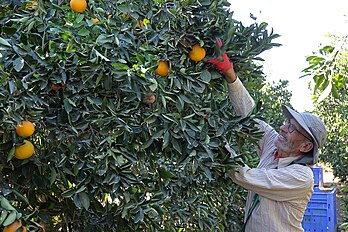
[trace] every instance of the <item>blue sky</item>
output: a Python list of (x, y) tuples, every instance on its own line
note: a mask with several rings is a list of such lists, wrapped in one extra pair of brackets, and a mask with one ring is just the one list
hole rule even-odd
[(310, 55), (319, 48), (320, 44), (326, 44), (327, 38), (326, 34), (348, 35), (348, 0), (301, 0), (286, 1), (266, 0), (228, 0), (231, 4), (231, 10), (234, 11), (234, 18), (241, 21), (246, 25), (255, 22), (249, 18), (250, 13), (257, 17), (257, 22), (267, 22), (269, 25), (269, 29), (273, 28), (274, 32), (282, 36), (274, 42), (283, 44), (283, 46), (274, 48), (263, 53), (262, 56), (266, 61), (264, 63), (264, 71), (267, 76), (267, 80), (271, 82), (281, 79), (289, 80), (289, 89), (293, 94), (291, 102), (295, 109), (299, 111), (312, 110), (312, 104), (310, 98), (310, 91), (308, 87), (311, 77), (299, 79), (302, 74), (302, 70), (307, 67), (306, 56)]

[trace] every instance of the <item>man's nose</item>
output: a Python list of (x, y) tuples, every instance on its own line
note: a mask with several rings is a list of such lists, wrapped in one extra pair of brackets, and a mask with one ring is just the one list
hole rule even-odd
[(284, 132), (288, 132), (289, 125), (285, 124), (284, 124), (280, 126), (280, 130)]

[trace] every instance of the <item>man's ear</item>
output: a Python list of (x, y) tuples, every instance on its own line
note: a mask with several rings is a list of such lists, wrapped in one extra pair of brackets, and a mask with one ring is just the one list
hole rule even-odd
[(314, 146), (313, 142), (304, 142), (301, 147), (300, 150), (302, 153), (306, 153), (312, 150)]

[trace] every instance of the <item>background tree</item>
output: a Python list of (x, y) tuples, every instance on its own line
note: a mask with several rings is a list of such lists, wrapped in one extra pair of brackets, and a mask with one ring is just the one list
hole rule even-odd
[(342, 184), (340, 190), (342, 202), (340, 209), (343, 223), (339, 228), (348, 229), (347, 219), (348, 213), (348, 202), (345, 196), (347, 192), (346, 186), (348, 173), (348, 143), (346, 138), (348, 137), (348, 130), (347, 123), (348, 113), (347, 109), (348, 105), (347, 89), (348, 71), (348, 51), (347, 36), (343, 37), (331, 36), (332, 40), (331, 44), (323, 46), (311, 56), (307, 58), (310, 66), (304, 70), (307, 74), (312, 76), (314, 85), (312, 86), (314, 103), (314, 112), (323, 119), (329, 132), (327, 141), (319, 157), (320, 161), (332, 166), (334, 176), (340, 178)]
[[(260, 135), (251, 119), (259, 113), (257, 108), (244, 121), (235, 116), (227, 98), (226, 85), (219, 73), (206, 60), (225, 50), (234, 62), (237, 73), (253, 95), (259, 92), (265, 82), (260, 66), (255, 64), (259, 54), (266, 50), (279, 45), (271, 41), (279, 36), (267, 30), (267, 23), (244, 25), (234, 18), (227, 1), (192, 0), (176, 1), (145, 0), (129, 1), (88, 1), (86, 11), (83, 3), (74, 2), (75, 12), (70, 8), (69, 0), (55, 0), (34, 2), (14, 0), (0, 3), (0, 105), (1, 173), (0, 192), (15, 209), (2, 206), (6, 223), (19, 219), (32, 231), (44, 226), (50, 230), (74, 231), (85, 230), (106, 231), (163, 230), (170, 231), (193, 230), (236, 231), (241, 225), (243, 201), (243, 190), (231, 183), (224, 171), (238, 167), (238, 161), (231, 159), (224, 146), (226, 140), (238, 151), (244, 150), (247, 144), (255, 142)], [(25, 139), (34, 145), (36, 154), (26, 159), (18, 159), (16, 149), (23, 144), (24, 137), (16, 134), (16, 128), (23, 120), (34, 122), (35, 132)], [(190, 60), (190, 52), (197, 43), (206, 50), (206, 59), (202, 61)], [(222, 38), (224, 45), (221, 50), (215, 46), (217, 38)], [(251, 153), (245, 153), (240, 158), (248, 163)]]
[(347, 37), (340, 37), (332, 36), (332, 43), (321, 47), (319, 51), (308, 57), (307, 60), (310, 66), (304, 70), (305, 74), (313, 76), (313, 87), (312, 85), (314, 104), (314, 112), (323, 119), (329, 132), (328, 136), (328, 140), (325, 145), (320, 156), (321, 161), (331, 164), (334, 168), (334, 175), (343, 181), (347, 181), (348, 171), (348, 141), (347, 143), (348, 130), (346, 122), (348, 115), (347, 107), (348, 103), (347, 93), (348, 69), (348, 48)]
[(265, 119), (273, 128), (278, 129), (284, 122), (285, 118), (282, 114), (281, 107), (282, 105), (286, 105), (292, 107), (290, 102), (292, 94), (288, 89), (289, 81), (285, 80), (279, 80), (279, 82), (266, 83), (263, 87), (260, 92), (261, 94), (256, 97), (263, 103), (261, 108), (266, 109), (262, 115)]

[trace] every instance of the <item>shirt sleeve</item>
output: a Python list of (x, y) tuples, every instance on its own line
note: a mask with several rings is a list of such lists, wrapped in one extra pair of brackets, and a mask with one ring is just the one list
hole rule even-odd
[(303, 197), (303, 194), (307, 194), (309, 189), (313, 189), (313, 174), (310, 168), (305, 166), (295, 164), (283, 168), (277, 169), (263, 169), (251, 168), (247, 166), (241, 167), (238, 172), (230, 173), (230, 176), (235, 183), (251, 191), (258, 193), (259, 195), (275, 201), (289, 201), (298, 199)]
[(237, 115), (242, 117), (243, 118), (245, 117), (251, 112), (255, 105), (254, 101), (242, 83), (238, 77), (237, 78), (233, 83), (228, 83), (229, 97), (232, 104), (235, 110)]
[[(258, 123), (259, 130), (264, 133), (262, 138), (258, 141), (258, 146), (257, 153), (262, 159), (262, 155), (261, 151), (273, 151), (275, 148), (274, 142), (278, 136), (278, 132), (268, 124), (265, 122), (261, 120), (257, 119), (254, 120)], [(264, 153), (265, 156), (268, 153)]]

